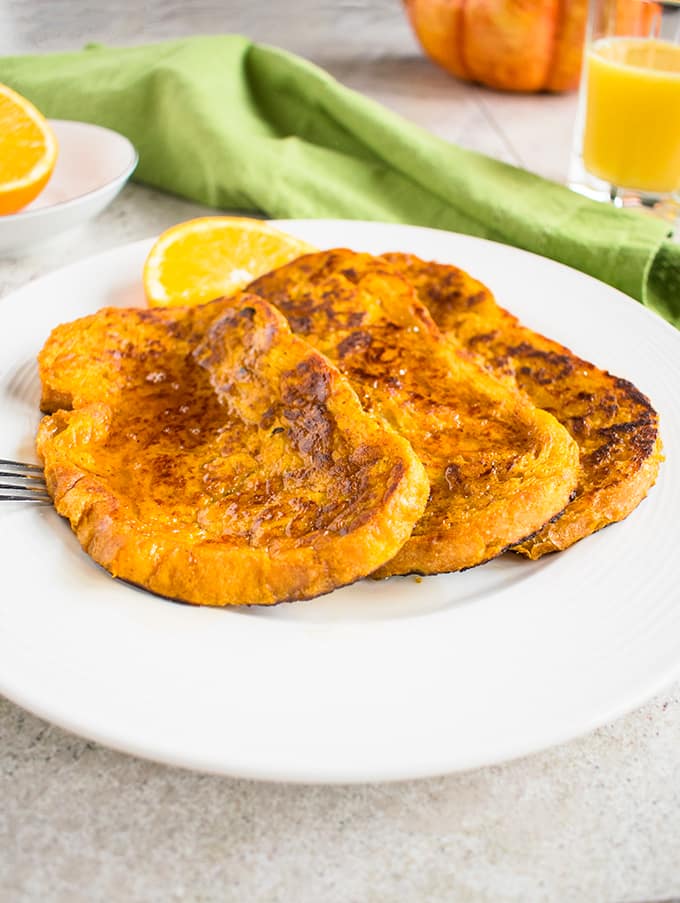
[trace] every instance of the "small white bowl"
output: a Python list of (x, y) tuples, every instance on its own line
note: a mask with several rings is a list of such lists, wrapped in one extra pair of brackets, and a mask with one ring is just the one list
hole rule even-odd
[(0, 217), (0, 254), (5, 254), (35, 245), (94, 217), (112, 201), (132, 174), (138, 162), (137, 152), (129, 140), (115, 131), (87, 123), (63, 120), (49, 120), (59, 144), (58, 158), (54, 171), (46, 187), (34, 201), (20, 212)]

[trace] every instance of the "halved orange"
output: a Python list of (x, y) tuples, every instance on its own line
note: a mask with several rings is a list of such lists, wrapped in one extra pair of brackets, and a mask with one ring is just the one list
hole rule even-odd
[(53, 171), (57, 156), (57, 140), (48, 122), (34, 105), (7, 86), (0, 84), (0, 215), (12, 214), (20, 210), (37, 197), (44, 187)]
[(318, 249), (269, 225), (266, 221), (243, 217), (211, 216), (190, 220), (174, 226), (162, 233), (149, 252), (143, 271), (143, 284), (149, 306), (189, 306), (199, 304), (237, 291), (259, 276), (304, 254)]

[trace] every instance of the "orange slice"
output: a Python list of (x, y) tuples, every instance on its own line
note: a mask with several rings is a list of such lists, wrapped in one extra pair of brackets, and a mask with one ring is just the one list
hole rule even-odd
[(20, 210), (37, 197), (46, 184), (54, 168), (57, 156), (57, 142), (51, 127), (39, 111), (26, 99), (5, 85), (0, 84), (0, 215), (12, 214)]
[(162, 233), (151, 249), (145, 263), (143, 274), (144, 288), (149, 306), (192, 306), (237, 291), (259, 276), (304, 254), (318, 250), (310, 245), (269, 225), (266, 221), (239, 217), (215, 216), (194, 219), (179, 224)]

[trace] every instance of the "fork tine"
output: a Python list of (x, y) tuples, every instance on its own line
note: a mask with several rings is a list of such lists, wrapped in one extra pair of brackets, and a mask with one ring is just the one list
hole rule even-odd
[(22, 495), (20, 494), (5, 494), (3, 489), (0, 487), (0, 501), (18, 501), (38, 503), (48, 504), (52, 502), (51, 496), (45, 494)]
[(4, 459), (0, 458), (0, 466), (5, 466), (23, 470), (37, 472), (42, 474), (43, 468), (39, 465), (29, 463), (13, 461), (14, 460)]
[(0, 483), (0, 501), (19, 501), (52, 502), (44, 481), (44, 477), (41, 466), (3, 459), (0, 460)]
[(0, 501), (18, 501), (41, 502), (51, 502), (52, 500), (46, 490), (27, 490), (23, 487), (6, 486), (0, 485)]

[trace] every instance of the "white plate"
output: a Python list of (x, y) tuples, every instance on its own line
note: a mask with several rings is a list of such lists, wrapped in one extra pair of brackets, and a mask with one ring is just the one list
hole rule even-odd
[(115, 197), (132, 174), (138, 162), (136, 150), (127, 138), (112, 130), (91, 124), (62, 120), (50, 120), (58, 141), (59, 151), (55, 169), (45, 188), (31, 204), (16, 214), (0, 217), (0, 253), (8, 253), (33, 246), (92, 218), (104, 209)]
[[(361, 583), (313, 601), (262, 609), (210, 610), (175, 604), (115, 581), (88, 559), (65, 523), (50, 509), (1, 503), (2, 590), (0, 597), (0, 689), (18, 704), (74, 732), (131, 753), (200, 770), (267, 779), (326, 782), (396, 779), (436, 774), (498, 762), (552, 745), (587, 731), (642, 703), (680, 672), (680, 605), (676, 563), (680, 539), (680, 333), (625, 296), (575, 271), (515, 249), (454, 234), (406, 226), (322, 221), (283, 223), (284, 228), (321, 247), (343, 245), (375, 252), (400, 249), (459, 264), (489, 284), (502, 302), (530, 325), (570, 345), (576, 352), (632, 380), (651, 397), (661, 413), (667, 456), (657, 487), (627, 521), (596, 534), (563, 553), (531, 563), (510, 555), (462, 574)], [(0, 303), (0, 455), (31, 459), (39, 392), (34, 358), (52, 326), (103, 306), (143, 303), (139, 277), (150, 242), (143, 241), (82, 262), (23, 288)]]

